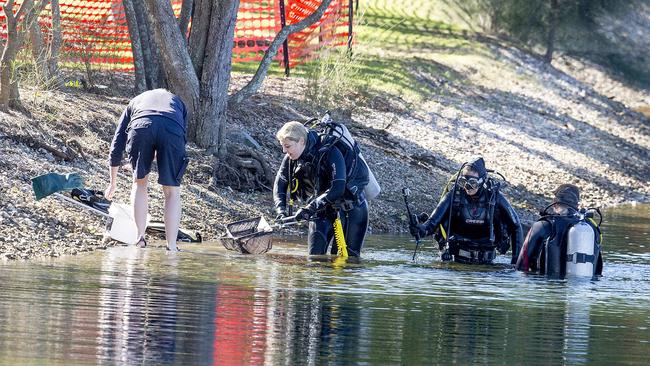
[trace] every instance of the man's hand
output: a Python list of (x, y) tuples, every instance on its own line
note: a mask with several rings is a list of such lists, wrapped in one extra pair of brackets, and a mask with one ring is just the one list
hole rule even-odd
[(104, 191), (104, 197), (109, 200), (112, 200), (114, 194), (116, 190), (116, 183), (114, 182), (110, 182), (106, 187)]
[(104, 191), (104, 197), (109, 200), (112, 200), (114, 194), (116, 190), (116, 184), (118, 171), (119, 167), (117, 166), (112, 166), (110, 167), (109, 168), (109, 183)]

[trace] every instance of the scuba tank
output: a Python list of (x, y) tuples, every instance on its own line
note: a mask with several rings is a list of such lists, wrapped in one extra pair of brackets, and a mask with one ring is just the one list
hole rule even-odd
[(368, 174), (368, 182), (364, 189), (364, 193), (367, 199), (371, 200), (377, 197), (381, 193), (381, 189), (373, 173), (369, 167), (362, 154), (360, 152), (359, 156), (363, 163), (367, 166)]
[[(555, 202), (542, 211), (542, 220), (548, 221), (552, 225), (554, 233), (546, 240), (544, 247), (545, 252), (544, 265), (540, 267), (540, 272), (544, 272), (548, 278), (558, 279), (571, 278), (594, 278), (602, 272), (602, 267), (600, 255), (600, 238), (596, 238), (596, 232), (601, 224), (592, 220), (594, 212), (601, 213), (598, 209), (583, 210), (577, 211), (574, 207), (570, 207), (573, 213), (561, 215), (547, 214), (547, 209), (556, 204)], [(593, 222), (591, 226), (587, 221)], [(596, 268), (599, 263), (601, 268)], [(602, 222), (602, 214), (600, 217)]]
[(581, 213), (579, 221), (569, 228), (567, 235), (566, 260), (566, 277), (587, 277), (591, 278), (595, 275), (596, 243), (595, 233), (593, 229), (585, 220), (585, 213)]

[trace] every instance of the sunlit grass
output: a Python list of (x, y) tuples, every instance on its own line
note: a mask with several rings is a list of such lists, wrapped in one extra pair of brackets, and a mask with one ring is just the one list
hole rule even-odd
[[(418, 102), (434, 91), (430, 83), (431, 77), (441, 77), (453, 81), (459, 79), (459, 75), (441, 62), (452, 57), (467, 57), (466, 62), (471, 63), (474, 56), (487, 53), (486, 47), (469, 36), (467, 30), (440, 20), (451, 17), (450, 12), (440, 1), (420, 0), (405, 2), (382, 0), (361, 1), (360, 8), (355, 14), (355, 40), (352, 51), (353, 55), (345, 67), (348, 72), (349, 84), (360, 94), (387, 94), (400, 97), (410, 102)], [(328, 61), (326, 56), (322, 58), (299, 65), (291, 70), (291, 77), (302, 78), (312, 78), (318, 75), (318, 70), (328, 69), (321, 64)], [(233, 64), (233, 72), (251, 74), (257, 69), (258, 62)], [(276, 61), (269, 70), (269, 75), (284, 76), (284, 68)]]

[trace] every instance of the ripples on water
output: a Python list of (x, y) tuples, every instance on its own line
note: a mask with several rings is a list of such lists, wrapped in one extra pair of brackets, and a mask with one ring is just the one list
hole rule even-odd
[(328, 256), (307, 258), (303, 244), (279, 242), (269, 254), (255, 257), (231, 254), (216, 244), (186, 245), (189, 251), (171, 256), (161, 248), (118, 247), (85, 255), (32, 263), (5, 263), (0, 274), (0, 364), (268, 364), (321, 363), (424, 364), (449, 363), (514, 364), (645, 364), (650, 346), (650, 270), (648, 210), (644, 207), (636, 216), (623, 209), (605, 216), (605, 276), (599, 281), (553, 281), (512, 271), (508, 257), (499, 257), (495, 266), (472, 266), (439, 262), (430, 240), (421, 248), (416, 262), (410, 261), (414, 244), (406, 237), (371, 236), (361, 262), (341, 262)]

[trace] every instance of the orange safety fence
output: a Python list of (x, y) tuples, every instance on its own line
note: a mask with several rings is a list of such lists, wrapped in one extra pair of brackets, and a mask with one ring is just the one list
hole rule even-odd
[[(63, 41), (60, 58), (62, 64), (77, 64), (90, 63), (99, 68), (127, 71), (133, 70), (133, 59), (127, 23), (121, 0), (60, 0), (61, 22)], [(312, 14), (320, 4), (321, 0), (240, 0), (239, 10), (235, 32), (233, 50), (233, 62), (260, 61), (275, 36), (282, 29), (281, 2), (284, 6), (286, 24), (294, 24)], [(291, 35), (287, 41), (289, 66), (293, 67), (306, 61), (318, 57), (318, 52), (321, 48), (346, 45), (349, 37), (349, 15), (351, 0), (333, 0), (322, 18), (316, 23), (302, 31)], [(39, 23), (47, 39), (50, 33), (51, 23), (51, 9), (49, 4), (39, 17)], [(0, 36), (6, 39), (6, 18), (0, 7)], [(171, 0), (176, 15), (180, 15), (181, 0)], [(284, 61), (284, 48), (281, 48), (275, 60)], [(21, 0), (16, 0), (15, 11), (19, 8)], [(6, 3), (0, 0), (0, 4)]]
[[(324, 47), (347, 45), (349, 33), (349, 14), (351, 3), (349, 0), (333, 0), (321, 19), (304, 30), (290, 35), (288, 44), (289, 48), (289, 66), (292, 67), (296, 65), (318, 56), (317, 51)], [(322, 1), (316, 0), (286, 0), (288, 5), (286, 10), (287, 16), (287, 24), (292, 24), (296, 23), (312, 14), (318, 7)]]

